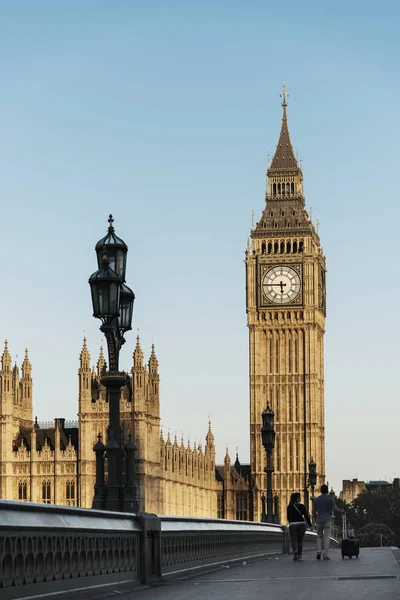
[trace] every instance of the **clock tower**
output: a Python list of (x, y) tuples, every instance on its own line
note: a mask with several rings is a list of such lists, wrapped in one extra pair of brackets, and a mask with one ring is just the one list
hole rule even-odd
[(246, 255), (246, 306), (249, 335), (250, 433), (251, 470), (254, 480), (254, 518), (259, 521), (261, 514), (261, 495), (266, 492), (266, 456), (261, 437), (262, 413), (268, 404), (275, 413), (275, 447), (273, 453), (273, 495), (278, 494), (281, 520), (286, 521), (286, 508), (292, 492), (300, 491), (304, 502), (308, 502), (308, 463), (314, 458), (318, 475), (317, 489), (325, 480), (324, 426), (324, 334), (326, 311), (326, 297), (325, 288), (326, 264), (318, 233), (305, 206), (302, 169), (295, 157), (289, 134), (287, 118), (287, 91), (284, 83), (282, 98), (283, 115), (280, 136), (274, 157), (267, 170), (266, 203), (259, 222), (252, 229)]

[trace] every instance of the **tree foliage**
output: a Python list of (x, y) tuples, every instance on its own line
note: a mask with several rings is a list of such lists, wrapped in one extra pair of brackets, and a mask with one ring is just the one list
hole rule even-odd
[(358, 537), (361, 547), (374, 547), (382, 545), (383, 546), (394, 546), (396, 541), (394, 532), (388, 526), (383, 523), (370, 523), (360, 528), (358, 532)]
[[(397, 486), (370, 491), (366, 490), (362, 492), (353, 500), (351, 504), (346, 506), (347, 519), (348, 525), (355, 529), (358, 535), (361, 535), (363, 528), (370, 525), (384, 525), (394, 534), (397, 545), (400, 545), (400, 490)], [(391, 539), (388, 533), (388, 540)], [(369, 532), (366, 528), (365, 532)]]

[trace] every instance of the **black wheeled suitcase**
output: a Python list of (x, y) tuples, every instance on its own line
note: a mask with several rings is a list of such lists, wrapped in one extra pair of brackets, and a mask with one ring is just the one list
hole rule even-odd
[(342, 560), (346, 556), (351, 559), (354, 555), (358, 560), (359, 552), (359, 541), (352, 537), (348, 537), (347, 532), (347, 523), (346, 516), (347, 515), (343, 514), (343, 532), (341, 544), (341, 548)]

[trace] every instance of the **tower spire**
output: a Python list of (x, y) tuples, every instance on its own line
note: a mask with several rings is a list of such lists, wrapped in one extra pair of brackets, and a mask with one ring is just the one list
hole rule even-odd
[(280, 95), (282, 99), (282, 105), (283, 109), (281, 130), (277, 146), (271, 165), (268, 170), (268, 173), (276, 171), (289, 171), (298, 170), (299, 168), (292, 145), (290, 138), (288, 126), (286, 109), (287, 107), (287, 98), (289, 94), (286, 89), (286, 81), (283, 84), (283, 89)]

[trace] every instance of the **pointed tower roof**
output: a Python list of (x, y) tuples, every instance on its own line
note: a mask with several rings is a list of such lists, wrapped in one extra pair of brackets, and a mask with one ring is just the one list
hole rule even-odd
[(209, 416), (208, 431), (206, 437), (206, 449), (210, 449), (213, 445), (214, 447), (214, 436), (212, 432), (211, 425), (211, 419)]
[(25, 374), (28, 370), (32, 369), (31, 368), (31, 364), (28, 353), (28, 348), (25, 349), (25, 354), (24, 359), (22, 364), (22, 368)]
[(293, 149), (290, 137), (286, 112), (288, 92), (286, 90), (286, 84), (284, 81), (283, 85), (283, 89), (281, 96), (283, 99), (282, 104), (283, 110), (281, 130), (276, 150), (271, 164), (268, 169), (268, 173), (271, 173), (279, 171), (297, 171), (299, 168)]
[(152, 347), (151, 354), (150, 356), (148, 365), (150, 374), (154, 374), (157, 373), (158, 369), (158, 360), (155, 353), (155, 348), (154, 343), (152, 343)]
[(4, 345), (4, 350), (1, 358), (3, 369), (5, 365), (10, 366), (11, 364), (11, 356), (8, 349), (8, 341), (6, 338)]
[(140, 343), (140, 338), (138, 333), (136, 340), (136, 346), (133, 355), (134, 366), (138, 366), (143, 367), (144, 354), (143, 353)]
[(239, 460), (238, 453), (238, 448), (236, 448), (236, 459), (234, 465), (235, 469), (239, 472), (240, 472), (241, 464)]
[(81, 364), (90, 365), (90, 355), (87, 347), (87, 343), (86, 336), (84, 336), (82, 349), (80, 354), (80, 358)]
[(226, 453), (224, 458), (224, 462), (225, 468), (229, 469), (230, 468), (231, 460), (229, 455), (228, 446), (226, 448)]
[(103, 351), (103, 347), (101, 344), (100, 348), (99, 357), (97, 363), (97, 372), (98, 376), (101, 376), (103, 372), (106, 367), (106, 363)]

